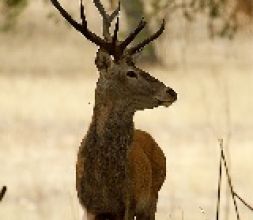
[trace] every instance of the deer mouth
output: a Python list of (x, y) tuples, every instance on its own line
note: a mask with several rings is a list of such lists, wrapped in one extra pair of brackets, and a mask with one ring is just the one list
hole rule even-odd
[(156, 99), (159, 106), (169, 107), (172, 103), (176, 101), (176, 97), (175, 99), (168, 100), (164, 100)]

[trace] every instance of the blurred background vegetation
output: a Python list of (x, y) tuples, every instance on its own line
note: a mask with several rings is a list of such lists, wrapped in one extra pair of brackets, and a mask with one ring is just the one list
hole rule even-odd
[[(215, 215), (219, 153), (218, 138), (224, 138), (226, 154), (228, 158), (235, 187), (250, 204), (253, 197), (252, 155), (253, 151), (253, 101), (251, 97), (253, 85), (253, 51), (252, 36), (253, 0), (121, 0), (123, 13), (120, 20), (121, 38), (132, 29), (144, 14), (149, 24), (138, 40), (155, 31), (164, 17), (167, 21), (166, 30), (162, 36), (149, 47), (145, 49), (140, 64), (144, 69), (176, 90), (179, 95), (178, 101), (168, 109), (160, 108), (139, 113), (135, 117), (136, 127), (150, 132), (159, 143), (167, 157), (168, 177), (160, 195), (160, 201), (157, 214), (159, 219), (172, 220), (193, 219), (197, 220), (210, 219)], [(79, 219), (80, 208), (76, 197), (74, 173), (77, 149), (89, 125), (93, 108), (95, 83), (98, 76), (94, 61), (97, 48), (70, 27), (52, 6), (49, 0), (0, 0), (0, 159), (2, 164), (0, 168), (0, 186), (7, 184), (9, 190), (1, 204), (0, 219), (23, 220)], [(85, 0), (85, 6), (89, 27), (93, 32), (101, 33), (101, 19), (91, 0)], [(63, 6), (77, 19), (79, 18), (79, 0), (60, 0)], [(225, 213), (223, 219), (230, 220), (234, 214), (232, 209), (230, 197), (222, 200), (222, 209)], [(101, 0), (109, 11), (117, 7), (117, 0)], [(241, 208), (243, 219), (252, 219), (252, 214)]]
[[(162, 18), (166, 18), (168, 22), (172, 21), (181, 17), (185, 18), (185, 22), (193, 23), (205, 17), (207, 21), (205, 27), (208, 31), (210, 38), (219, 37), (224, 38), (233, 39), (237, 32), (244, 26), (252, 22), (253, 14), (253, 0), (149, 0), (144, 2), (144, 0), (137, 0), (129, 2), (129, 0), (121, 0), (122, 6), (125, 13), (129, 30), (133, 29), (139, 20), (141, 15), (145, 15), (145, 18), (149, 21), (153, 20), (151, 25), (142, 32), (136, 40), (140, 40), (151, 34), (158, 25)], [(0, 30), (3, 31), (9, 31), (13, 29), (20, 15), (30, 3), (30, 0), (3, 0), (0, 4), (1, 17)], [(150, 62), (160, 62), (160, 60), (156, 53), (154, 46), (150, 45), (144, 50), (142, 58), (143, 61)], [(118, 0), (108, 0), (111, 9), (115, 8), (118, 4)], [(47, 16), (49, 19), (55, 17), (51, 11)], [(50, 3), (49, 0), (43, 0), (44, 4)]]
[(1, 23), (1, 30), (3, 31), (7, 31), (14, 27), (15, 24), (18, 17), (26, 7), (28, 3), (28, 0), (2, 0), (1, 4), (0, 2), (1, 11), (1, 15), (3, 20)]

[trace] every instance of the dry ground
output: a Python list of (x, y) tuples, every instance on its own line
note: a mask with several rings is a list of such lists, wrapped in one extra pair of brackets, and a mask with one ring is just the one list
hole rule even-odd
[[(9, 190), (0, 208), (0, 218), (5, 220), (80, 219), (80, 208), (77, 201), (75, 189), (75, 162), (78, 146), (86, 131), (90, 121), (94, 99), (94, 91), (97, 75), (93, 62), (95, 49), (77, 34), (61, 25), (57, 27), (42, 18), (43, 12), (39, 10), (30, 15), (38, 6), (33, 4), (23, 17), (28, 22), (22, 21), (15, 32), (0, 36), (0, 185), (6, 184)], [(144, 67), (151, 73), (176, 90), (179, 95), (178, 101), (168, 109), (162, 108), (136, 113), (135, 126), (151, 133), (167, 155), (167, 179), (160, 194), (157, 220), (177, 219), (198, 220), (213, 219), (215, 215), (216, 194), (218, 170), (219, 150), (217, 138), (226, 137), (229, 130), (231, 130), (230, 152), (232, 164), (231, 170), (235, 186), (239, 194), (253, 204), (253, 164), (252, 160), (253, 150), (253, 101), (252, 97), (253, 81), (252, 45), (244, 38), (231, 43), (221, 41), (198, 43), (191, 42), (184, 50), (186, 54), (183, 66), (179, 65), (163, 67)], [(172, 58), (179, 57), (182, 43), (174, 40), (170, 43), (175, 51), (167, 50), (165, 61), (169, 63)], [(242, 219), (252, 219), (253, 214), (240, 205)], [(230, 219), (235, 219), (232, 210)], [(32, 16), (34, 21), (28, 20)]]

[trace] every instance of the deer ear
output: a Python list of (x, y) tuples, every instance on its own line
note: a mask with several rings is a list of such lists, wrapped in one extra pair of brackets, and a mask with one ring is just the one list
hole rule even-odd
[(101, 50), (103, 49), (99, 49), (97, 52), (97, 57), (96, 55), (95, 63), (98, 69), (99, 70), (103, 70), (107, 69), (111, 66), (112, 62), (112, 58), (111, 57), (107, 52), (103, 51)]

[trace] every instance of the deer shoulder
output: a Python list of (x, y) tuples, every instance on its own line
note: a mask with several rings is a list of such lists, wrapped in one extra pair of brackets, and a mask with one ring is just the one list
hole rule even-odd
[[(129, 160), (131, 172), (135, 181), (134, 189), (136, 198), (134, 199), (139, 200), (143, 197), (148, 200), (158, 196), (157, 194), (161, 187), (165, 179), (166, 175), (166, 160), (165, 156), (163, 152), (151, 135), (144, 131), (136, 129), (134, 133), (133, 141), (129, 153)], [(151, 195), (146, 197), (140, 194)], [(141, 179), (140, 174), (142, 177)]]

